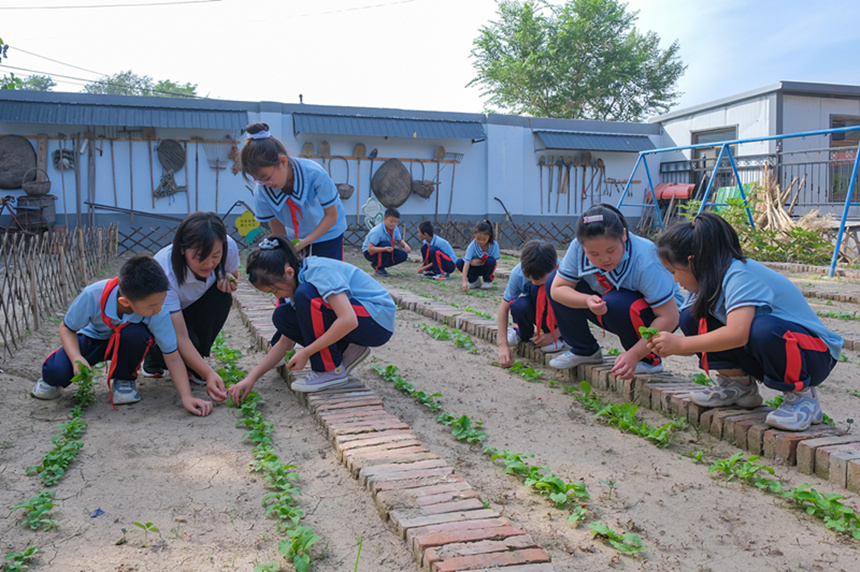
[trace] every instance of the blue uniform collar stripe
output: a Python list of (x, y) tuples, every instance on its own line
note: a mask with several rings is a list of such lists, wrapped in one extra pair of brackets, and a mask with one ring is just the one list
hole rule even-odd
[[(622, 259), (621, 263), (614, 269), (608, 273), (604, 274), (610, 283), (617, 288), (626, 277), (632, 267), (632, 261), (633, 257), (632, 248), (632, 241), (629, 237), (625, 244), (625, 255)], [(581, 276), (602, 273), (601, 269), (591, 263), (587, 257), (583, 248), (581, 255), (580, 267), (582, 268)]]

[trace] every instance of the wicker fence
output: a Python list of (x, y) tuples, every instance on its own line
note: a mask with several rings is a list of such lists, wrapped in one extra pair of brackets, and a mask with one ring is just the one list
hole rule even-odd
[(93, 281), (105, 264), (116, 255), (118, 233), (116, 225), (105, 228), (81, 229), (70, 235), (56, 233), (39, 235), (8, 233), (0, 236), (0, 341), (2, 348), (0, 359), (13, 357), (19, 343), (29, 330), (38, 330), (48, 316), (65, 310), (69, 302), (84, 286)]

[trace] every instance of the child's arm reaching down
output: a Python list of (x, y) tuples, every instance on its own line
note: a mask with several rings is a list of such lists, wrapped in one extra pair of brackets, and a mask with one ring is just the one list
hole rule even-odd
[(227, 388), (227, 392), (232, 399), (234, 403), (240, 403), (252, 390), (257, 380), (263, 375), (281, 363), (285, 356), (287, 351), (294, 347), (295, 342), (285, 336), (281, 335), (278, 341), (269, 351), (263, 359), (242, 381)]

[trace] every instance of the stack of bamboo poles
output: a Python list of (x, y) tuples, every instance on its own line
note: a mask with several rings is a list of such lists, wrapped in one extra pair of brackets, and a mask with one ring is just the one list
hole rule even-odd
[(763, 185), (757, 185), (755, 196), (753, 219), (757, 228), (765, 230), (788, 231), (796, 227), (809, 231), (824, 233), (832, 229), (833, 219), (831, 215), (822, 215), (818, 209), (814, 209), (795, 221), (791, 216), (807, 179), (806, 173), (800, 180), (795, 176), (786, 189), (782, 190), (773, 173), (766, 165), (763, 171)]

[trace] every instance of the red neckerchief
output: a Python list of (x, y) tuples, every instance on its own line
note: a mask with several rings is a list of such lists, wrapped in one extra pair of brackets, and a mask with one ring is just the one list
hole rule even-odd
[(548, 301), (545, 285), (541, 285), (538, 290), (536, 314), (537, 318), (536, 323), (537, 336), (542, 333), (543, 315), (546, 310), (546, 325), (552, 334), (554, 341), (558, 341), (555, 332), (557, 327), (557, 323), (551, 306)]
[[(707, 322), (705, 318), (700, 318), (698, 326), (698, 335), (702, 335), (708, 333)], [(700, 360), (701, 361), (701, 365), (707, 375), (709, 375), (708, 361), (706, 352), (702, 352)]]
[(297, 205), (294, 202), (291, 198), (287, 198), (287, 204), (289, 208), (294, 234), (294, 238), (300, 238), (299, 235), (298, 219), (300, 216), (303, 220), (303, 216), (301, 208)]
[[(393, 263), (395, 259), (394, 254), (395, 243), (394, 234), (394, 233), (395, 228), (389, 231), (386, 227), (386, 229), (390, 235), (392, 248), (391, 257)], [(428, 247), (428, 251), (429, 253), (429, 249)]]
[[(128, 322), (117, 325), (113, 324), (111, 319), (106, 313), (106, 307), (110, 293), (118, 286), (118, 278), (115, 277), (107, 281), (101, 297), (101, 303), (100, 307), (102, 320), (112, 331), (105, 354), (105, 356), (110, 362), (110, 366), (108, 371), (107, 380), (110, 400), (112, 407), (116, 410), (113, 400), (111, 389), (111, 380), (116, 367), (116, 363), (118, 356), (120, 337), (120, 330), (128, 324)], [(144, 354), (144, 358), (152, 345), (152, 338), (150, 337)]]

